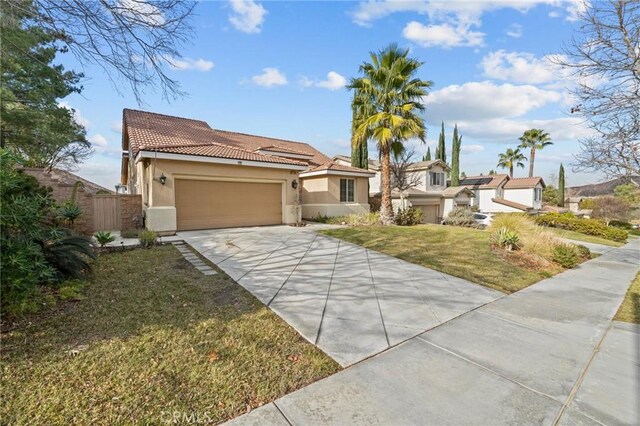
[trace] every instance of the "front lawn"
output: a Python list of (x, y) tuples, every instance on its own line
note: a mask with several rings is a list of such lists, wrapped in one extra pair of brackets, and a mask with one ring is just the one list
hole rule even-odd
[(624, 245), (624, 243), (617, 242), (594, 236), (584, 234), (569, 230), (548, 227), (544, 230), (551, 232), (559, 237), (565, 238), (573, 240), (604, 245), (609, 246), (616, 247), (620, 247)]
[(519, 265), (517, 261), (506, 253), (495, 251), (491, 248), (489, 232), (468, 228), (434, 225), (421, 225), (409, 227), (388, 226), (358, 227), (326, 230), (322, 233), (417, 264), (465, 279), (507, 293), (512, 293), (563, 270), (553, 264), (544, 268), (526, 267)]
[(626, 294), (625, 298), (614, 318), (614, 320), (640, 324), (640, 273), (638, 273), (635, 278)]
[(3, 424), (154, 424), (171, 422), (177, 416), (185, 424), (189, 418), (217, 423), (236, 416), (337, 371), (339, 366), (223, 273), (205, 277), (182, 258), (173, 246), (101, 255), (96, 262), (94, 274), (85, 291), (86, 299), (62, 305), (55, 311), (28, 318), (2, 334), (2, 400), (0, 414)]

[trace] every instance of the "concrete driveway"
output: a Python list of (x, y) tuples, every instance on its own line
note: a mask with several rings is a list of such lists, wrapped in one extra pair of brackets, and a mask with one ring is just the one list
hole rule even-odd
[(348, 366), (376, 354), (502, 296), (499, 292), (376, 252), (315, 233), (322, 225), (303, 228), (284, 226), (182, 232), (178, 235), (266, 304), (308, 340), (319, 347), (343, 366)]

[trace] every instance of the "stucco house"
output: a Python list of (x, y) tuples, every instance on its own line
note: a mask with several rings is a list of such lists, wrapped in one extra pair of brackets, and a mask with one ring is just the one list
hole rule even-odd
[(473, 206), (477, 207), (479, 211), (488, 213), (511, 212), (534, 212), (539, 211), (542, 207), (542, 194), (545, 184), (541, 177), (511, 178), (506, 174), (497, 174), (485, 176), (474, 176), (466, 177), (460, 181), (460, 186), (466, 187), (474, 193)]
[[(417, 177), (420, 185), (406, 191), (402, 194), (396, 190), (391, 191), (395, 210), (401, 208), (404, 201), (404, 207), (415, 207), (423, 210), (423, 223), (440, 223), (454, 207), (470, 205), (473, 192), (465, 187), (447, 187), (447, 182), (450, 170), (449, 166), (441, 160), (415, 162), (408, 167), (407, 172)], [(378, 161), (369, 159), (369, 170), (377, 174), (369, 180), (369, 192), (371, 196), (379, 196), (381, 192), (380, 165)], [(346, 165), (350, 164), (350, 157), (342, 155), (334, 157), (334, 161), (340, 164)]]
[(367, 182), (375, 173), (337, 164), (309, 144), (215, 129), (203, 121), (129, 109), (124, 109), (123, 117), (121, 184), (126, 184), (129, 194), (141, 194), (146, 227), (164, 234), (183, 230), (295, 223), (302, 218), (312, 218), (318, 214), (337, 215), (369, 212)]

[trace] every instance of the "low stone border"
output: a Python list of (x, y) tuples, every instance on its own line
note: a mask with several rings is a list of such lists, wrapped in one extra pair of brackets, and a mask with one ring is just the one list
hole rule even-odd
[(205, 275), (214, 275), (218, 273), (208, 265), (203, 262), (201, 258), (196, 255), (183, 241), (176, 241), (172, 243), (188, 262), (189, 262), (197, 269)]

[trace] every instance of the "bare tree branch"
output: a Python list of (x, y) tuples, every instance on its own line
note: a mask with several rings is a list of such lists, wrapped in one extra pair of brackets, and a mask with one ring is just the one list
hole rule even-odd
[(612, 177), (624, 175), (640, 174), (640, 2), (628, 0), (593, 1), (580, 16), (581, 21), (580, 36), (573, 39), (565, 54), (556, 57), (555, 62), (569, 70), (578, 83), (572, 94), (576, 99), (576, 104), (570, 112), (581, 114), (592, 131), (592, 136), (580, 140), (581, 152), (575, 155), (574, 170), (596, 170)]
[(422, 179), (420, 174), (411, 172), (410, 168), (413, 163), (413, 159), (415, 156), (415, 149), (406, 148), (395, 154), (391, 166), (391, 184), (392, 188), (397, 190), (400, 194), (403, 210), (404, 208), (404, 199), (408, 190), (415, 188), (421, 185)]
[[(36, 12), (32, 18), (39, 26), (57, 32), (68, 48), (82, 64), (96, 64), (104, 70), (118, 93), (124, 94), (123, 82), (127, 84), (139, 104), (143, 104), (143, 97), (148, 90), (160, 90), (165, 99), (172, 100), (185, 95), (180, 89), (178, 82), (166, 74), (172, 60), (181, 58), (180, 49), (189, 39), (193, 32), (189, 22), (195, 2), (182, 0), (33, 0)], [(24, 0), (5, 0), (2, 6), (26, 9)]]

